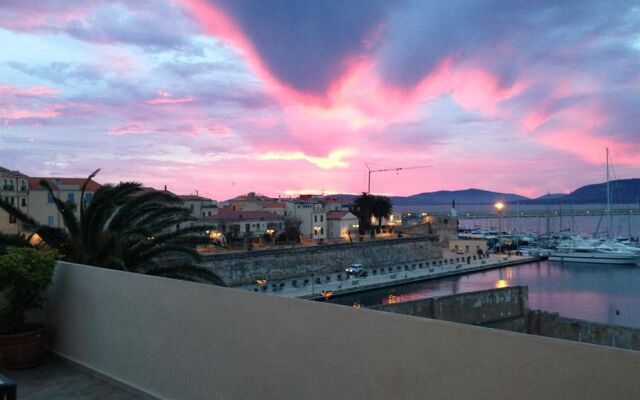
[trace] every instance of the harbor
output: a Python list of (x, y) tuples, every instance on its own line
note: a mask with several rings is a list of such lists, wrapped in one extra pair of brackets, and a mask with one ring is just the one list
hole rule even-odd
[(495, 288), (523, 285), (529, 287), (529, 301), (532, 308), (558, 313), (564, 316), (616, 325), (640, 328), (640, 268), (631, 266), (562, 263), (540, 260), (517, 265), (467, 273), (420, 282), (401, 285), (334, 298), (330, 301), (337, 304), (352, 305), (357, 303), (364, 307), (370, 307), (375, 305), (404, 302), (427, 298), (485, 290)]

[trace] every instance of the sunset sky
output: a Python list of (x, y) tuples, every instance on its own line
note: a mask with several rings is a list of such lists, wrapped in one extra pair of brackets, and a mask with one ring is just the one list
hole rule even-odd
[(89, 0), (0, 0), (0, 165), (34, 176), (84, 176), (101, 167), (100, 182), (131, 180), (183, 194), (198, 192), (220, 200), (251, 191), (283, 197), (301, 192), (354, 193), (366, 190), (366, 167), (387, 168), (433, 165), (429, 168), (373, 175), (373, 193), (408, 195), (426, 191), (478, 188), (536, 196), (549, 192), (563, 192), (604, 180), (605, 147), (610, 147), (617, 178), (640, 177), (640, 1), (487, 1), (209, 0), (97, 1)]

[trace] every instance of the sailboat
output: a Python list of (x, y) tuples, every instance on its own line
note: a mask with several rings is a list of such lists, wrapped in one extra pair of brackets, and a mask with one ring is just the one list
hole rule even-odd
[[(619, 265), (636, 265), (640, 266), (640, 255), (638, 252), (615, 245), (610, 242), (596, 242), (579, 239), (573, 239), (569, 241), (564, 241), (559, 244), (555, 250), (551, 252), (549, 260), (554, 261), (580, 263), (614, 264)], [(607, 147), (606, 152), (606, 170), (607, 204), (606, 211), (608, 219), (608, 235), (611, 236), (612, 232), (611, 198), (610, 193), (610, 170), (609, 163), (610, 161), (609, 150)]]

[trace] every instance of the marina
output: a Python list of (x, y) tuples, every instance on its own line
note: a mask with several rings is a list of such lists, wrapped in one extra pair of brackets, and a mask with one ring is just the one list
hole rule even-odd
[(558, 263), (546, 260), (542, 260), (518, 265), (402, 285), (334, 298), (330, 302), (347, 305), (359, 304), (364, 307), (393, 302), (403, 302), (420, 299), (511, 286), (521, 285), (529, 287), (529, 300), (531, 308), (556, 312), (568, 317), (632, 327), (640, 327), (640, 268), (631, 266), (594, 264)]

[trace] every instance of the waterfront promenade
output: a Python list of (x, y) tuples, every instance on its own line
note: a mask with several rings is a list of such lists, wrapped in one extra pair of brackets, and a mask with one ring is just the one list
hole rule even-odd
[(364, 268), (368, 273), (366, 277), (348, 277), (344, 271), (335, 273), (321, 273), (282, 280), (272, 280), (266, 279), (261, 285), (257, 283), (249, 285), (238, 286), (235, 288), (251, 291), (259, 291), (280, 296), (296, 298), (322, 298), (322, 292), (329, 292), (333, 295), (354, 293), (372, 289), (466, 273), (491, 269), (531, 262), (539, 259), (535, 257), (493, 254), (483, 259), (470, 260), (467, 264), (466, 258), (470, 255), (461, 255), (446, 251), (441, 259), (410, 263), (382, 268), (370, 269)]

